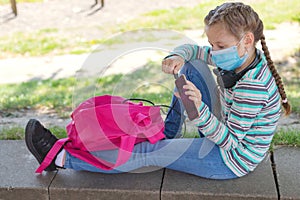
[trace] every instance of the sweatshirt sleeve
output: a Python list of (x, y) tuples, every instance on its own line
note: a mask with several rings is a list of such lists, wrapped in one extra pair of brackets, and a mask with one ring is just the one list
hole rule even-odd
[(171, 53), (171, 55), (178, 55), (185, 59), (185, 61), (189, 61), (193, 60), (198, 59), (202, 60), (208, 64), (213, 65), (213, 63), (211, 59), (211, 53), (210, 55), (211, 48), (207, 46), (201, 46), (189, 44), (185, 44), (175, 48)]
[[(261, 82), (253, 80), (244, 81), (236, 86), (234, 93), (232, 104), (227, 116), (226, 121), (223, 123), (218, 120), (209, 110), (208, 106), (202, 102), (202, 103), (199, 109), (200, 117), (194, 121), (195, 124), (204, 135), (222, 148), (228, 151), (229, 150), (238, 146), (252, 126), (261, 110), (267, 103), (269, 95), (267, 90)], [(232, 103), (228, 103), (227, 106), (231, 104)], [(224, 99), (226, 101), (230, 101), (225, 99)]]

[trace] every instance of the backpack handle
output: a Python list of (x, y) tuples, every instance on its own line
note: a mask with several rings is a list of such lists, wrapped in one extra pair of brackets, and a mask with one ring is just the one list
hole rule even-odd
[(65, 139), (60, 139), (56, 141), (56, 142), (50, 150), (43, 161), (40, 165), (36, 170), (35, 172), (38, 173), (42, 173), (42, 171), (48, 167), (52, 162), (55, 158), (58, 153), (63, 147), (65, 143), (70, 139), (67, 138), (63, 138)]

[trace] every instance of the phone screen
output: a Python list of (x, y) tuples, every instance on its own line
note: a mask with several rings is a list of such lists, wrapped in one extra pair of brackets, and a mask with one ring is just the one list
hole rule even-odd
[(185, 96), (185, 91), (183, 88), (183, 86), (187, 84), (187, 81), (185, 75), (183, 74), (175, 80), (175, 84), (179, 93), (181, 99), (187, 113), (189, 120), (194, 120), (194, 119), (199, 117), (198, 109), (194, 102), (191, 100), (189, 98), (186, 94)]

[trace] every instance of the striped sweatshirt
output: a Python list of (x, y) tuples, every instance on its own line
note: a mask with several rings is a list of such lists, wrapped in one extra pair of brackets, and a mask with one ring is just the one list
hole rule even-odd
[[(220, 122), (209, 110), (208, 106), (202, 102), (199, 109), (200, 117), (194, 120), (195, 124), (204, 135), (220, 147), (220, 153), (225, 164), (239, 177), (243, 176), (254, 170), (259, 163), (263, 160), (269, 148), (281, 113), (280, 96), (274, 79), (267, 65), (266, 59), (261, 51), (260, 52), (263, 58), (256, 67), (248, 71), (232, 88), (226, 89), (220, 89), (220, 97), (222, 118)], [(176, 48), (172, 53), (181, 56), (187, 61), (195, 59), (200, 59), (211, 65), (214, 65), (211, 58), (211, 48), (209, 47), (185, 44)]]

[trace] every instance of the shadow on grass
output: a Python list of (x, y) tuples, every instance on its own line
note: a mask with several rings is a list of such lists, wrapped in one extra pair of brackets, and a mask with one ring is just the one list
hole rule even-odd
[[(80, 95), (83, 100), (91, 97), (95, 95), (102, 95), (106, 94), (122, 96), (126, 98), (140, 98), (149, 100), (155, 103), (156, 105), (161, 104), (169, 105), (172, 96), (174, 85), (174, 80), (173, 76), (162, 73), (161, 70), (160, 64), (152, 62), (150, 62), (127, 74), (115, 74), (109, 75), (99, 78), (92, 78), (79, 80), (72, 77), (58, 80), (38, 80), (17, 84), (10, 84), (0, 85), (0, 117), (15, 117), (8, 113), (22, 109), (38, 109), (45, 108), (54, 110), (62, 117), (68, 117), (72, 111), (74, 93)], [(0, 139), (24, 139), (24, 128), (17, 125), (14, 127), (5, 127), (0, 130)], [(66, 137), (65, 127), (48, 127), (52, 132), (60, 138)]]
[(43, 108), (52, 109), (56, 111), (61, 114), (66, 110), (70, 110), (69, 106), (71, 97), (72, 86), (74, 85), (74, 78), (67, 78), (69, 79), (52, 80), (32, 81), (19, 84), (10, 84), (0, 85), (0, 109), (3, 110), (12, 111), (22, 109), (38, 109)]
[(141, 98), (146, 99), (152, 101), (156, 104), (165, 104), (169, 105), (173, 93), (174, 83), (174, 79), (172, 75), (167, 75), (161, 71), (161, 65), (157, 63), (153, 62), (148, 62), (148, 63), (136, 69), (125, 74), (118, 73), (104, 76), (85, 79), (78, 79), (74, 90), (74, 94), (73, 98), (75, 106), (84, 100), (93, 96), (102, 95), (106, 94), (120, 96), (127, 98)]
[(127, 74), (113, 74), (99, 78), (95, 77), (91, 77), (87, 79), (77, 79), (73, 77), (63, 79), (55, 80), (50, 79), (46, 80), (37, 80), (16, 84), (10, 84), (0, 85), (0, 110), (2, 111), (1, 115), (5, 116), (5, 111), (12, 112), (15, 110), (24, 109), (39, 109), (44, 108), (54, 110), (62, 117), (68, 117), (74, 106), (74, 96), (80, 96), (81, 101), (96, 95), (102, 95), (106, 94), (122, 96), (126, 98), (142, 98), (150, 100), (157, 104), (169, 104), (171, 100), (174, 84), (173, 76), (165, 74), (161, 72), (160, 64), (152, 62), (150, 62)]

